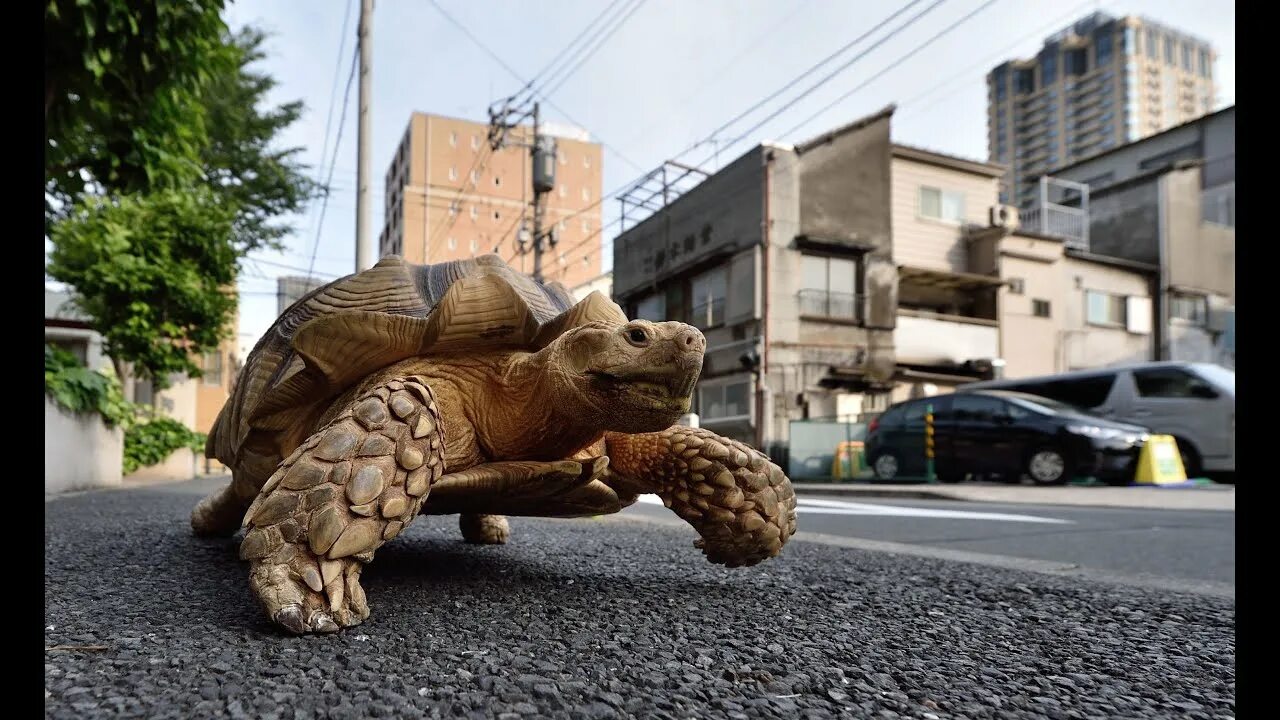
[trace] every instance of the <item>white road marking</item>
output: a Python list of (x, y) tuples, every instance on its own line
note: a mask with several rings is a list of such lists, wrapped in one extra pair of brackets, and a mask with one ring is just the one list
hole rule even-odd
[[(1074, 524), (1069, 520), (1029, 515), (934, 509), (850, 502), (846, 501), (801, 497), (797, 501), (797, 514), (853, 515), (953, 519), (961, 519), (1050, 524)], [(639, 501), (648, 504), (662, 505), (661, 499), (655, 495), (640, 495)]]

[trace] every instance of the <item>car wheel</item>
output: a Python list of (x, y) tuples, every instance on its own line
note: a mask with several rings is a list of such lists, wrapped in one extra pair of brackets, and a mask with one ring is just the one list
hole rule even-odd
[(1181, 461), (1187, 478), (1190, 479), (1201, 477), (1203, 472), (1199, 455), (1194, 446), (1188, 441), (1182, 438), (1174, 437), (1179, 451)]
[(1036, 485), (1059, 485), (1064, 484), (1072, 478), (1072, 470), (1070, 461), (1064, 452), (1053, 446), (1044, 446), (1032, 452), (1027, 461), (1026, 473)]
[(895, 479), (900, 474), (900, 464), (898, 459), (892, 452), (884, 452), (877, 456), (872, 463), (872, 467), (875, 475), (878, 479), (887, 481)]

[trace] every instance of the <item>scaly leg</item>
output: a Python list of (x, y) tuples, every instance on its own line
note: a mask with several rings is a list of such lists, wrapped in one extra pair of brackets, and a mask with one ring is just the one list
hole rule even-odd
[(444, 466), (443, 425), (431, 392), (423, 379), (414, 376), (386, 382), (355, 399), (350, 406), (300, 446), (267, 481), (243, 520), (248, 530), (241, 546), (241, 558), (251, 561), (250, 586), (270, 618), (292, 632), (330, 632), (362, 622), (370, 613), (359, 579), (362, 564), (371, 561), (375, 550), (401, 532), (418, 514), (434, 482), (441, 476)]
[(608, 481), (624, 491), (657, 493), (665, 504), (696, 529), (702, 538), (694, 544), (703, 549), (710, 561), (732, 567), (752, 565), (777, 554), (796, 529), (795, 495), (788, 478), (768, 457), (751, 447), (700, 428), (674, 426), (661, 432), (637, 434), (607, 433), (606, 438), (611, 473), (617, 477)]
[(505, 544), (510, 536), (510, 529), (507, 517), (500, 515), (463, 513), (459, 517), (459, 523), (461, 532), (465, 541), (474, 544)]

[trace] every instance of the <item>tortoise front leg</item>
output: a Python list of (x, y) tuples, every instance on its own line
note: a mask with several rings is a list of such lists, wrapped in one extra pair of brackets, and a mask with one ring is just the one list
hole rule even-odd
[(424, 500), (444, 469), (444, 442), (440, 416), (430, 390), (422, 378), (410, 377), (385, 382), (358, 397), (324, 428), (313, 435), (286, 460), (264, 486), (244, 517), (247, 531), (240, 549), (241, 558), (251, 561), (250, 586), (271, 619), (293, 632), (330, 632), (362, 622), (370, 613), (358, 578), (363, 564), (372, 560), (375, 549), (401, 532), (418, 514)]
[(606, 433), (606, 440), (611, 474), (618, 476), (608, 481), (621, 491), (657, 493), (665, 504), (696, 529), (702, 538), (695, 543), (712, 562), (732, 567), (753, 565), (777, 554), (796, 529), (796, 499), (789, 480), (780, 468), (759, 451), (701, 428), (674, 426), (661, 432), (640, 434)]

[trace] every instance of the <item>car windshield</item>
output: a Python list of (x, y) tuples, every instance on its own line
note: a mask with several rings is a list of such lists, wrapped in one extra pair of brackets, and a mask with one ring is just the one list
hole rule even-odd
[(1235, 371), (1218, 365), (1210, 364), (1198, 364), (1194, 366), (1195, 372), (1214, 386), (1218, 388), (1228, 390), (1233, 396), (1235, 393)]

